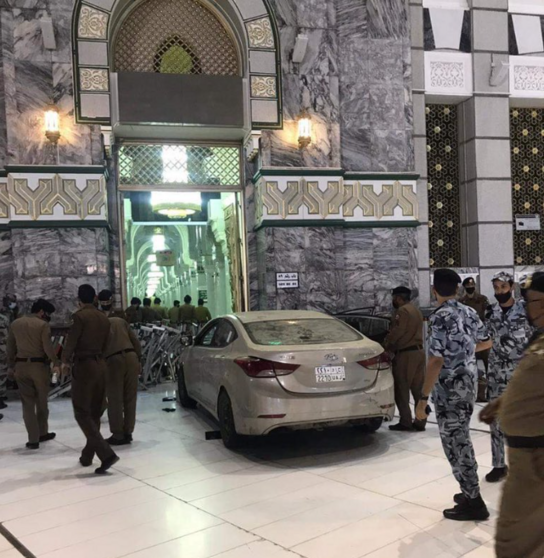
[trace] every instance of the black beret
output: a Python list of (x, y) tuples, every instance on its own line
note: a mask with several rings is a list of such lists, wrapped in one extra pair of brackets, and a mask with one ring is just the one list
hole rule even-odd
[(107, 289), (105, 289), (101, 291), (98, 296), (98, 300), (103, 301), (108, 301), (112, 299), (113, 295), (112, 291)]
[(474, 277), (466, 277), (462, 284), (463, 286), (467, 286), (469, 284), (475, 284), (475, 281)]
[(453, 270), (443, 268), (445, 269), (439, 269), (435, 270), (434, 275), (434, 284), (441, 283), (453, 284), (457, 285), (461, 283), (461, 277)]
[(533, 274), (531, 282), (529, 289), (532, 290), (544, 293), (544, 272), (537, 272)]
[(404, 295), (411, 296), (412, 292), (409, 288), (402, 286), (400, 286), (392, 290), (392, 295)]

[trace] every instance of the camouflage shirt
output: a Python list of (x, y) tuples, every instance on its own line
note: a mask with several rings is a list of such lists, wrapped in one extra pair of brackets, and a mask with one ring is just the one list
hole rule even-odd
[(488, 308), (486, 316), (486, 325), (489, 336), (493, 338), (493, 343), (492, 354), (500, 360), (505, 361), (510, 361), (517, 364), (523, 355), (525, 349), (529, 343), (533, 334), (533, 329), (529, 323), (527, 318), (525, 301), (519, 300), (505, 312), (497, 302)]
[(455, 300), (448, 300), (435, 311), (429, 318), (429, 355), (437, 357), (444, 357), (444, 362), (439, 378), (440, 382), (453, 374), (458, 374), (463, 367), (470, 373), (476, 374), (476, 366), (475, 349), (477, 344), (489, 338), (484, 325), (475, 310)]

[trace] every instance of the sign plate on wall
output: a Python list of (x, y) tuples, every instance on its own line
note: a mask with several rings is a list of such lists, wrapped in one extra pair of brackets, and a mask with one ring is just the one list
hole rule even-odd
[(529, 215), (516, 215), (516, 231), (540, 231), (541, 229), (540, 214), (531, 214)]
[(156, 252), (156, 265), (160, 267), (170, 267), (175, 265), (176, 261), (175, 255), (173, 251), (169, 250), (162, 250)]
[(299, 288), (299, 274), (292, 272), (287, 272), (283, 273), (276, 273), (276, 281), (277, 289), (294, 289)]

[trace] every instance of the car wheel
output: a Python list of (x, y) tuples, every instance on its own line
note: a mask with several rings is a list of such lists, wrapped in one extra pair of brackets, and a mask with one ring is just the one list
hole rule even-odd
[(382, 425), (384, 420), (383, 417), (375, 417), (367, 420), (362, 424), (356, 426), (357, 429), (362, 432), (372, 434), (376, 432)]
[(232, 404), (230, 398), (226, 392), (222, 391), (219, 396), (218, 403), (218, 415), (221, 435), (224, 446), (228, 449), (235, 449), (240, 447), (242, 439), (240, 435), (236, 431), (235, 423), (232, 408)]
[(178, 370), (177, 379), (178, 390), (177, 391), (178, 399), (183, 408), (195, 408), (197, 404), (195, 400), (191, 398), (188, 394), (185, 381), (184, 370), (181, 365)]

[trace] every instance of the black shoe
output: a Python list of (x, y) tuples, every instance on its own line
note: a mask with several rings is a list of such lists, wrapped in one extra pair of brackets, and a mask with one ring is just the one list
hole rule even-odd
[(39, 437), (39, 441), (42, 442), (44, 442), (49, 441), (55, 439), (56, 435), (57, 434), (52, 432)]
[(426, 429), (426, 425), (425, 423), (417, 422), (417, 421), (413, 423), (413, 429), (416, 431), (420, 432), (424, 432)]
[(470, 499), (466, 498), (462, 502), (457, 504), (454, 508), (450, 509), (444, 510), (443, 514), (446, 519), (457, 521), (484, 521), (489, 518), (490, 514), (485, 503), (480, 494), (476, 499)]
[(113, 436), (109, 437), (111, 438), (106, 439), (106, 441), (109, 445), (118, 446), (130, 444), (130, 442), (126, 437), (121, 439), (116, 438)]
[(36, 450), (39, 449), (39, 443), (33, 443), (27, 442), (26, 445), (27, 448), (32, 450)]
[(394, 431), (396, 431), (413, 432), (415, 428), (406, 426), (400, 423), (397, 423), (399, 424), (389, 426), (389, 430)]
[(0, 414), (0, 420), (2, 420), (4, 416), (3, 414)]
[(90, 460), (80, 457), (79, 460), (80, 464), (84, 467), (88, 467), (92, 465), (92, 459)]
[(4, 409), (8, 407), (8, 405), (2, 400), (0, 400), (0, 409)]
[(507, 477), (508, 473), (508, 467), (504, 466), (506, 467), (500, 468), (494, 468), (485, 478), (487, 482), (492, 483), (497, 483), (501, 481)]
[(113, 456), (103, 461), (102, 462), (101, 466), (95, 470), (95, 473), (100, 475), (104, 475), (111, 467), (119, 461), (119, 457), (115, 454), (113, 454)]
[(462, 493), (457, 493), (459, 494), (455, 494), (453, 499), (456, 504), (461, 504), (467, 500), (467, 497)]
[(125, 435), (125, 440), (129, 441), (128, 442), (128, 443), (132, 443), (133, 442), (133, 438), (132, 434), (129, 434)]

